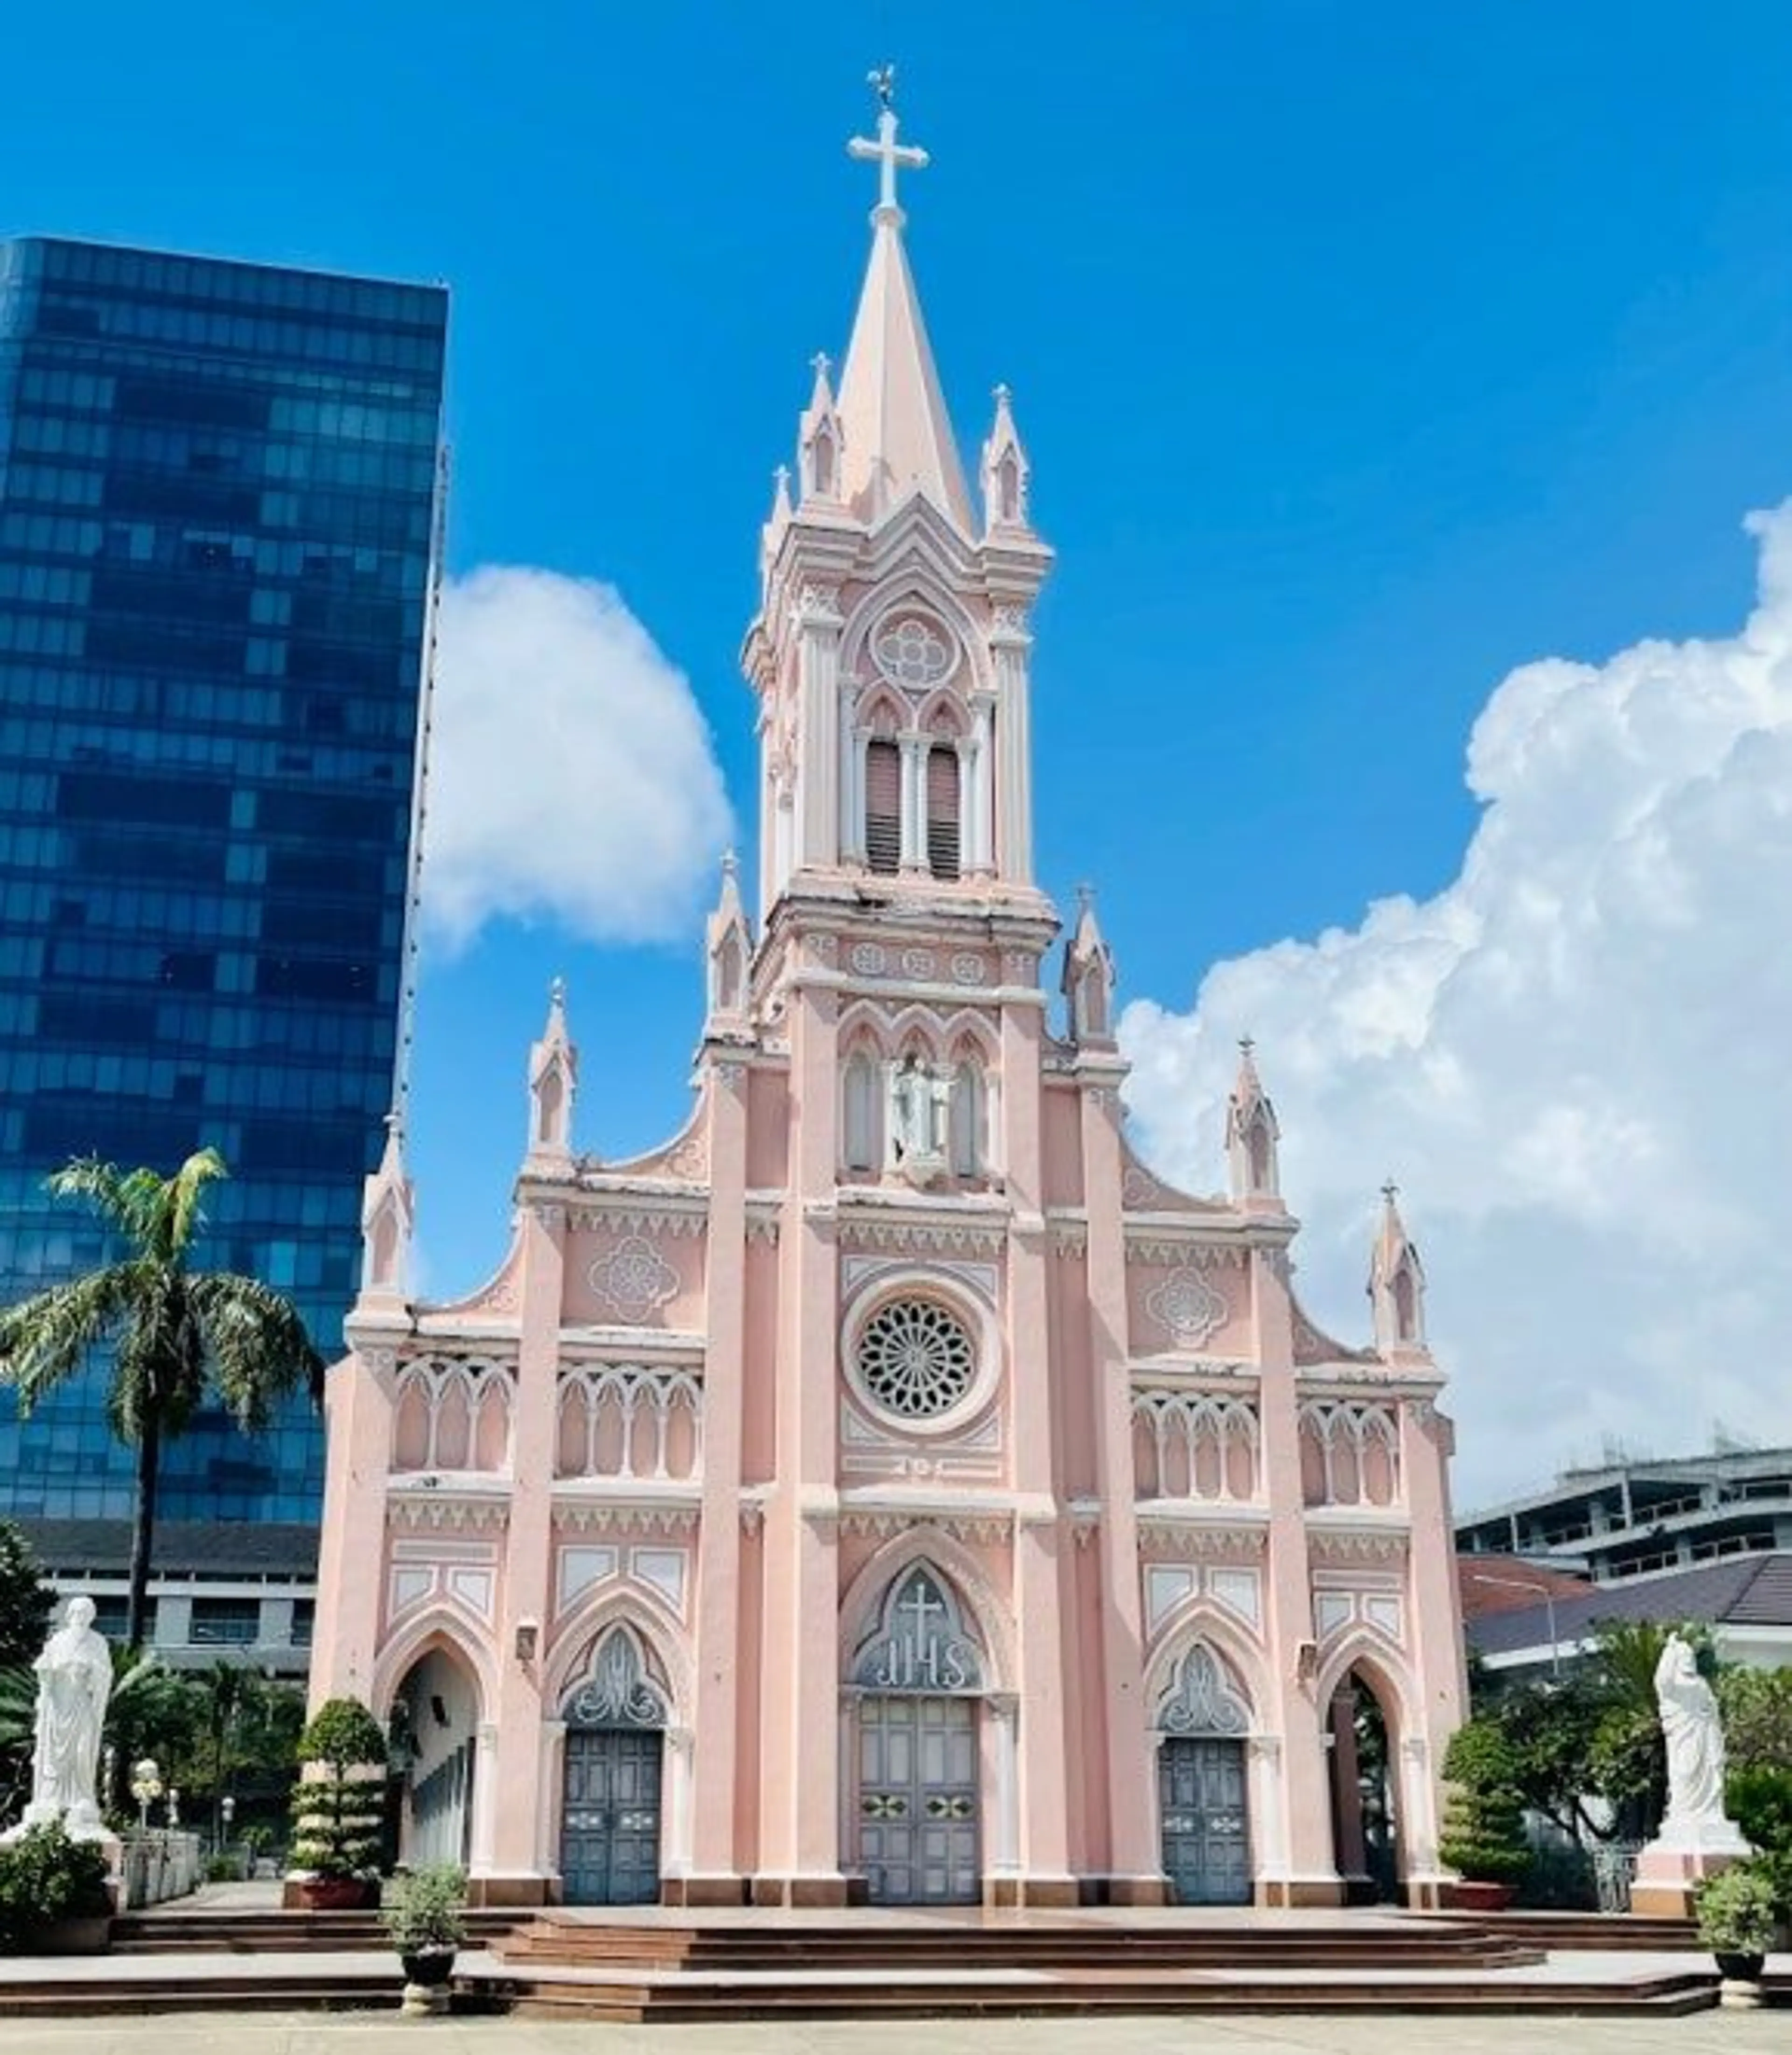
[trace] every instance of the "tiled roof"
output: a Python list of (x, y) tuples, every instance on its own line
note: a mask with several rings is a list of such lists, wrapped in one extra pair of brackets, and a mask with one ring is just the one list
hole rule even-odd
[[(314, 1576), (317, 1570), (318, 1529), (309, 1524), (243, 1521), (189, 1522), (159, 1521), (153, 1535), (153, 1571), (160, 1577), (198, 1573)], [(94, 1519), (22, 1519), (18, 1521), (45, 1568), (57, 1573), (123, 1576), (128, 1569), (132, 1526), (127, 1521)]]
[[(1792, 1627), (1792, 1554), (1762, 1552), (1698, 1565), (1668, 1575), (1585, 1588), (1578, 1594), (1554, 1601), (1556, 1637), (1563, 1643), (1585, 1639), (1603, 1622), (1649, 1622), (1664, 1625), (1690, 1621)], [(1518, 1611), (1483, 1615), (1465, 1622), (1469, 1646), (1485, 1655), (1499, 1655), (1550, 1644), (1549, 1608), (1534, 1603)]]
[(1583, 1595), (1589, 1587), (1587, 1577), (1534, 1564), (1521, 1557), (1492, 1552), (1459, 1553), (1457, 1562), (1459, 1588), (1463, 1620), (1474, 1620), (1487, 1615), (1529, 1610), (1538, 1606), (1545, 1589), (1560, 1600)]

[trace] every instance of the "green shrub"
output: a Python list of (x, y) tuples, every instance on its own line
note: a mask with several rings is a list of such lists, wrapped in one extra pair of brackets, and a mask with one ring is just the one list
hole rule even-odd
[(457, 1864), (426, 1866), (396, 1874), (384, 1889), (380, 1917), (395, 1949), (401, 1955), (459, 1948), (465, 1939), (466, 1876)]
[(112, 1911), (107, 1857), (97, 1843), (72, 1840), (60, 1821), (37, 1825), (0, 1851), (0, 1952), (29, 1952), (32, 1943), (47, 1928), (63, 1919), (104, 1916)]
[(1768, 1953), (1776, 1939), (1778, 1916), (1773, 1885), (1755, 1860), (1740, 1861), (1700, 1882), (1695, 1888), (1695, 1911), (1700, 1941), (1715, 1953), (1754, 1955)]

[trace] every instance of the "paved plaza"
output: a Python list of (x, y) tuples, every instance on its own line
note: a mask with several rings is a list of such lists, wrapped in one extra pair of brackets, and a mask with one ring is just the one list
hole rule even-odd
[(1608, 2018), (1317, 2016), (1221, 2021), (1210, 2018), (1062, 2020), (932, 2020), (680, 2025), (623, 2025), (485, 2018), (402, 2021), (392, 2014), (216, 2018), (168, 2015), (133, 2021), (4, 2022), (0, 2029), (5, 2055), (900, 2055), (924, 2049), (928, 2055), (1168, 2055), (1171, 2050), (1230, 2055), (1740, 2055), (1792, 2049), (1792, 2014), (1783, 2010), (1751, 2014), (1710, 2010), (1684, 2018)]

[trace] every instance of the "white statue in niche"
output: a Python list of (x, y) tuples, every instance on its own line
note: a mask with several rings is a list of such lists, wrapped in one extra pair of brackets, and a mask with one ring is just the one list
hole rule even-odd
[(1678, 1633), (1669, 1635), (1655, 1671), (1654, 1682), (1668, 1759), (1669, 1803), (1657, 1842), (1670, 1848), (1739, 1849), (1746, 1848), (1738, 1829), (1727, 1816), (1724, 1802), (1725, 1753), (1719, 1713), (1714, 1692), (1699, 1671), (1692, 1648)]
[(888, 1071), (889, 1132), (892, 1161), (907, 1178), (916, 1184), (930, 1183), (943, 1173), (950, 1117), (951, 1083), (949, 1077), (935, 1074), (912, 1051)]
[(94, 1629), (95, 1607), (84, 1595), (69, 1600), (62, 1626), (53, 1632), (33, 1666), (38, 1678), (31, 1800), (23, 1817), (26, 1828), (60, 1820), (73, 1839), (100, 1839), (104, 1832), (97, 1805), (96, 1785), (103, 1722), (112, 1679), (111, 1651), (106, 1640)]

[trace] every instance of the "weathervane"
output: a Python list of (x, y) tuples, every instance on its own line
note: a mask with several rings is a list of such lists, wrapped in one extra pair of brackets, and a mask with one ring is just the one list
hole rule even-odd
[(880, 199), (872, 219), (900, 223), (901, 217), (896, 199), (896, 176), (898, 167), (908, 169), (924, 168), (930, 160), (926, 152), (916, 147), (897, 144), (897, 120), (893, 105), (896, 73), (894, 65), (886, 64), (868, 73), (868, 80), (878, 99), (879, 110), (876, 140), (854, 136), (847, 144), (848, 153), (857, 160), (876, 162), (880, 168)]

